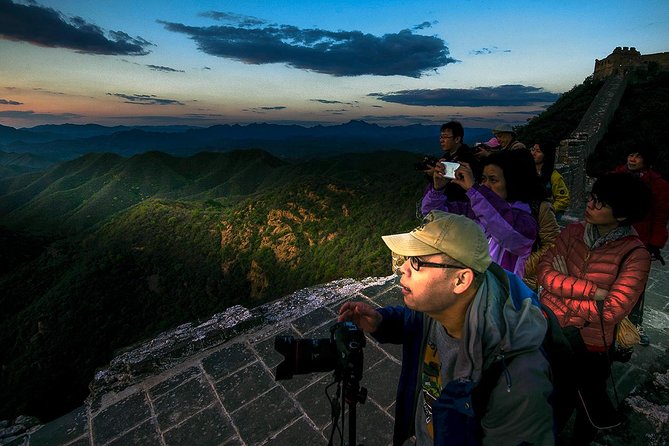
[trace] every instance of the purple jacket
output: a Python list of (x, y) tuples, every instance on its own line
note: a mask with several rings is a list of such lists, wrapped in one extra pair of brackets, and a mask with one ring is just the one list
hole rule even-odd
[(465, 193), (470, 201), (449, 201), (448, 197), (441, 191), (435, 190), (432, 185), (428, 186), (422, 200), (421, 211), (424, 215), (435, 209), (466, 216), (477, 222), (483, 229), (487, 237), (492, 261), (522, 278), (524, 275), (525, 263), (530, 254), (538, 233), (538, 225), (536, 219), (532, 216), (529, 204), (521, 202), (507, 202), (487, 187), (476, 184)]

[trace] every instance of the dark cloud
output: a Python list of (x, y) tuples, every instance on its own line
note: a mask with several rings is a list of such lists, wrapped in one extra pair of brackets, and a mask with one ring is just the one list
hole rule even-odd
[(310, 99), (310, 101), (325, 104), (344, 104), (344, 102), (339, 101), (335, 100), (317, 99)]
[(255, 17), (226, 12), (209, 11), (198, 14), (203, 17), (211, 18), (218, 21), (223, 21), (233, 23), (241, 27), (250, 27), (259, 26), (267, 23), (266, 21)]
[(140, 94), (130, 95), (119, 93), (107, 93), (107, 95), (118, 97), (125, 100), (124, 102), (129, 104), (140, 105), (186, 105), (178, 100), (158, 98), (154, 95), (144, 95)]
[(349, 102), (345, 102), (336, 100), (318, 99), (310, 99), (311, 102), (315, 102), (328, 105), (336, 104), (347, 105), (353, 107), (358, 106), (358, 101)]
[(36, 113), (30, 110), (28, 111), (0, 111), (0, 118), (15, 119), (25, 119), (39, 121), (50, 121), (68, 119), (74, 119), (83, 117), (77, 114), (71, 113), (54, 114)]
[(503, 85), (496, 87), (478, 87), (471, 89), (433, 89), (405, 90), (388, 93), (372, 93), (368, 95), (383, 101), (408, 105), (425, 106), (450, 106), (473, 107), (496, 106), (525, 106), (540, 103), (552, 103), (558, 99), (559, 94), (549, 92), (537, 87), (518, 85)]
[[(438, 68), (457, 61), (449, 56), (449, 51), (443, 40), (437, 37), (417, 35), (410, 30), (402, 30), (396, 33), (377, 36), (356, 31), (339, 31), (335, 32), (318, 29), (301, 29), (288, 25), (257, 27), (252, 28), (245, 22), (229, 26), (198, 27), (175, 23), (159, 21), (167, 30), (184, 34), (196, 42), (200, 50), (210, 55), (234, 59), (249, 64), (284, 63), (293, 67), (338, 76), (380, 75), (384, 76), (399, 75), (417, 78)], [(227, 20), (232, 20), (231, 14), (217, 13), (225, 16)]]
[(88, 23), (80, 17), (67, 18), (54, 9), (41, 6), (35, 3), (24, 5), (15, 3), (10, 0), (0, 0), (0, 38), (15, 41), (23, 41), (39, 46), (70, 49), (80, 53), (112, 55), (144, 55), (149, 53), (147, 48), (153, 44), (139, 37), (132, 37), (121, 31), (111, 31), (107, 33), (96, 25)]
[(430, 22), (426, 21), (422, 23), (413, 27), (414, 30), (420, 30), (428, 28), (430, 28), (434, 25), (438, 23), (438, 21), (436, 21)]
[(260, 107), (255, 107), (241, 110), (245, 112), (250, 112), (263, 114), (269, 111), (283, 110), (288, 108), (285, 106), (264, 106)]
[(508, 49), (504, 50), (499, 48), (495, 46), (494, 46), (490, 48), (485, 47), (480, 49), (472, 50), (468, 54), (475, 55), (485, 55), (497, 53), (509, 53), (512, 51)]
[(3, 99), (0, 98), (0, 105), (23, 105), (23, 103), (11, 100)]
[(155, 71), (168, 72), (176, 72), (183, 73), (186, 71), (182, 70), (179, 70), (168, 67), (155, 65), (150, 64), (146, 66)]

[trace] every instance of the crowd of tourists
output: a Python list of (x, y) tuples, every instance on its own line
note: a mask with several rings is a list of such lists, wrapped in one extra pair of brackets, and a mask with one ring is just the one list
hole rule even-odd
[(664, 265), (661, 250), (668, 239), (669, 183), (652, 169), (656, 154), (648, 146), (630, 147), (624, 163), (593, 181), (582, 216), (569, 215), (570, 195), (564, 178), (556, 168), (556, 146), (540, 141), (518, 142), (514, 128), (505, 124), (493, 129), (494, 138), (473, 148), (464, 143), (464, 127), (454, 120), (441, 126), (440, 143), (443, 152), (438, 162), (423, 166), (428, 180), (420, 203), (421, 223), (413, 231), (381, 237), (393, 255), (404, 300), (403, 306), (376, 308), (363, 302), (346, 302), (340, 309), (339, 320), (350, 320), (378, 341), (403, 345), (401, 374), (397, 392), (393, 445), (589, 445), (600, 430), (619, 426), (624, 419), (606, 391), (613, 360), (628, 361), (635, 345), (648, 345), (650, 341), (643, 329), (644, 292), (653, 259)]

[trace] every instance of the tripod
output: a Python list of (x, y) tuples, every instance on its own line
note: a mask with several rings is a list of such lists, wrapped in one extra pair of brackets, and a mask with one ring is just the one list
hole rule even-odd
[[(360, 377), (361, 373), (356, 374), (357, 368), (350, 364), (343, 370), (335, 370), (334, 375), (335, 381), (338, 385), (337, 390), (337, 398), (332, 402), (333, 416), (333, 424), (329, 443), (329, 446), (332, 446), (333, 437), (335, 428), (339, 429), (336, 424), (340, 414), (344, 415), (346, 408), (348, 404), (349, 431), (348, 440), (348, 446), (363, 446), (357, 445), (356, 438), (357, 429), (356, 422), (356, 407), (357, 403), (364, 404), (367, 396), (367, 389), (359, 386)], [(342, 417), (340, 433), (342, 446), (345, 429), (344, 417)], [(341, 400), (341, 406), (338, 404)]]

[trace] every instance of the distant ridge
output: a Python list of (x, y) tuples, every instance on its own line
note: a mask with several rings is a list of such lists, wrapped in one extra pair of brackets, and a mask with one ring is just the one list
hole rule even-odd
[[(202, 151), (218, 151), (223, 152), (240, 149), (261, 149), (281, 158), (321, 157), (350, 152), (367, 152), (381, 150), (399, 150), (417, 153), (434, 154), (439, 152), (439, 125), (418, 125), (385, 127), (356, 120), (344, 124), (328, 126), (319, 125), (312, 127), (258, 123), (243, 125), (217, 125), (205, 128), (182, 126), (125, 126), (107, 127), (93, 124), (81, 125), (68, 124), (60, 125), (46, 125), (23, 129), (0, 126), (0, 150), (8, 152), (30, 153), (54, 160), (69, 160), (90, 152), (111, 152), (126, 156), (155, 150), (182, 156), (186, 156)], [(472, 128), (466, 130), (466, 141), (476, 141), (486, 139), (490, 136), (490, 129)]]

